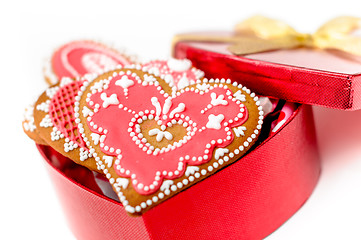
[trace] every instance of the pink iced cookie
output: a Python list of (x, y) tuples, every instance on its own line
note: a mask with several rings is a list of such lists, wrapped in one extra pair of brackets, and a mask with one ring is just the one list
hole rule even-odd
[(49, 66), (46, 66), (45, 71), (45, 77), (49, 83), (53, 84), (63, 77), (67, 77), (74, 78), (82, 76), (88, 73), (94, 73), (99, 74), (106, 70), (110, 70), (119, 67), (123, 67), (126, 65), (133, 64), (129, 57), (124, 55), (111, 48), (99, 43), (91, 41), (74, 41), (64, 45), (57, 50), (52, 56)]
[(191, 61), (187, 59), (176, 59), (172, 58), (168, 60), (156, 60), (143, 64), (143, 70), (147, 71), (162, 78), (175, 90), (181, 89), (186, 87), (192, 84), (196, 83), (196, 81), (204, 77), (204, 72), (200, 70), (193, 67)]
[(277, 132), (287, 121), (292, 115), (297, 108), (296, 104), (291, 102), (286, 102), (282, 108), (279, 116), (277, 120), (278, 121), (273, 122), (271, 128), (271, 134), (273, 134)]
[(140, 67), (123, 69), (106, 73), (93, 80), (86, 81), (77, 96), (75, 113), (79, 131), (98, 165), (108, 179), (126, 210), (131, 214), (138, 215), (199, 181), (211, 175), (223, 167), (239, 159), (257, 140), (263, 121), (263, 112), (258, 97), (247, 88), (228, 79), (203, 79), (188, 87), (175, 91), (161, 78), (144, 71)]

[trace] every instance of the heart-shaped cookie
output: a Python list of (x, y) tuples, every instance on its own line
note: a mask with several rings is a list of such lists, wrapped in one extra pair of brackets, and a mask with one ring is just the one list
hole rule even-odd
[[(46, 90), (38, 100), (36, 106), (34, 114), (36, 115), (36, 124), (32, 125), (37, 130), (32, 132), (25, 130), (28, 135), (38, 143), (51, 145), (51, 146), (64, 155), (70, 158), (74, 161), (92, 170), (99, 171), (96, 167), (95, 163), (79, 135), (76, 124), (74, 124), (74, 114), (72, 106), (78, 89), (82, 86), (83, 78), (76, 81), (66, 77), (63, 77), (61, 83), (55, 85)], [(189, 67), (185, 69), (177, 69), (177, 71), (170, 69), (166, 70), (168, 74), (176, 74), (182, 76), (189, 76), (189, 78), (195, 79), (195, 75), (190, 73), (199, 73), (198, 76), (202, 75), (202, 71)], [(185, 62), (190, 62), (187, 60), (179, 60), (173, 59), (172, 62), (179, 65)], [(161, 73), (162, 77), (168, 78), (164, 75), (165, 67), (161, 67)], [(147, 66), (153, 65), (152, 69), (155, 71), (155, 67), (151, 61)], [(87, 74), (84, 78), (90, 77), (96, 75)], [(157, 63), (162, 62), (167, 63), (168, 61), (162, 61), (156, 61)], [(25, 126), (31, 126), (26, 122)], [(25, 129), (34, 130), (31, 128), (27, 128)], [(143, 69), (148, 67), (142, 66)], [(46, 122), (50, 122), (47, 124), (43, 124)], [(35, 136), (37, 132), (39, 136)]]
[[(61, 82), (50, 87), (40, 96), (35, 104), (34, 113), (34, 123), (38, 133), (39, 137), (52, 147), (63, 155), (71, 159), (77, 163), (85, 166), (91, 170), (99, 171), (92, 156), (89, 152), (88, 149), (79, 132), (75, 121), (74, 108), (75, 97), (83, 84), (83, 81), (76, 81), (72, 79), (64, 77)], [(84, 78), (89, 78), (96, 75), (87, 74)]]
[(50, 61), (47, 64), (44, 69), (45, 79), (51, 84), (57, 83), (59, 79), (66, 77), (75, 78), (80, 77), (88, 73), (94, 73), (99, 74), (105, 71), (121, 67), (132, 64), (133, 62), (131, 57), (117, 51), (116, 50), (98, 42), (83, 40), (85, 41), (75, 41), (65, 44), (59, 48), (53, 54)]
[(22, 122), (23, 130), (29, 138), (33, 140), (36, 143), (42, 145), (48, 145), (40, 136), (38, 129), (36, 127), (34, 120), (34, 114), (33, 116), (34, 110), (34, 106), (32, 105), (30, 105), (25, 108), (23, 119)]
[(167, 82), (169, 86), (173, 88), (174, 90), (178, 90), (187, 87), (192, 84), (195, 84), (197, 80), (201, 80), (204, 76), (204, 72), (192, 66), (191, 60), (186, 59), (179, 59), (171, 58), (167, 60), (155, 60), (142, 64), (142, 70), (153, 74), (159, 76)]
[[(53, 54), (50, 61), (49, 60), (44, 68), (45, 78), (50, 85), (55, 85), (64, 77), (78, 78), (86, 74), (93, 73), (99, 74), (106, 70), (108, 70), (123, 67), (127, 65), (133, 64), (132, 59), (133, 58), (117, 51), (116, 50), (98, 42), (83, 40), (85, 41), (76, 41), (70, 42), (62, 46), (56, 51)], [(42, 130), (37, 129), (34, 123), (34, 118), (32, 109), (34, 109), (33, 104), (25, 109), (24, 118), (22, 122), (24, 132), (34, 141), (39, 144), (45, 145), (48, 143), (40, 137)], [(41, 110), (44, 105), (43, 100), (41, 106), (35, 105), (36, 110)], [(45, 100), (50, 100), (44, 92), (42, 99)]]
[(162, 79), (149, 73), (142, 71), (140, 66), (135, 69), (124, 69), (108, 72), (92, 80), (85, 81), (77, 96), (74, 109), (79, 130), (90, 152), (96, 160), (98, 166), (109, 180), (127, 212), (137, 216), (172, 196), (198, 182), (235, 161), (247, 151), (257, 139), (263, 120), (263, 112), (257, 96), (245, 87), (224, 79), (198, 80), (195, 84), (183, 89), (175, 91)]

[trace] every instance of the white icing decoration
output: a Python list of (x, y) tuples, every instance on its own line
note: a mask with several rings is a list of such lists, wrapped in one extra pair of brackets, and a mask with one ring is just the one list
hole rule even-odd
[(100, 135), (95, 133), (91, 133), (91, 137), (95, 145), (98, 145), (100, 141)]
[(149, 82), (155, 82), (156, 80), (156, 78), (154, 76), (145, 74), (143, 77), (144, 81)]
[(60, 132), (62, 131), (60, 131), (55, 127), (54, 127), (50, 135), (51, 135), (51, 139), (52, 141), (56, 141), (62, 138), (64, 138), (64, 135)]
[(174, 80), (173, 76), (171, 74), (166, 74), (164, 77), (164, 79), (168, 84), (172, 83), (173, 85)]
[(176, 113), (180, 113), (184, 111), (185, 109), (185, 104), (183, 103), (179, 103), (177, 107), (173, 110), (171, 112), (169, 115), (170, 118), (173, 118)]
[(182, 89), (190, 85), (189, 79), (187, 78), (185, 74), (184, 74), (180, 80), (178, 81), (177, 85), (178, 89)]
[(159, 102), (157, 97), (152, 97), (151, 100), (152, 105), (156, 108), (156, 116), (159, 116), (160, 115), (162, 110), (161, 107), (160, 103)]
[(162, 140), (164, 136), (167, 140), (171, 140), (173, 139), (173, 135), (169, 132), (167, 131), (163, 131), (159, 129), (155, 128), (156, 129), (152, 129), (149, 131), (149, 135), (152, 136), (157, 135), (156, 138), (156, 139), (158, 142), (162, 141)]
[(101, 96), (102, 101), (103, 99), (103, 105), (102, 103), (103, 108), (107, 108), (110, 105), (118, 105), (119, 103), (119, 101), (116, 94), (115, 93), (113, 94), (109, 97), (108, 98), (106, 93), (102, 93)]
[(161, 75), (160, 74), (160, 72), (158, 68), (156, 67), (153, 67), (149, 68), (148, 72), (153, 74), (157, 76)]
[(89, 115), (92, 111), (88, 108), (85, 106), (84, 105), (82, 112), (84, 117), (88, 117)]
[(227, 154), (229, 151), (229, 149), (223, 148), (219, 148), (215, 150), (215, 159), (218, 160), (219, 158), (224, 156), (226, 152)]
[(201, 90), (204, 91), (208, 89), (209, 87), (210, 89), (210, 85), (205, 83), (204, 82), (201, 86), (201, 84), (197, 84), (196, 87)]
[(77, 148), (78, 146), (77, 144), (72, 141), (68, 141), (70, 142), (65, 142), (64, 145), (64, 151), (67, 152), (71, 151)]
[(245, 136), (244, 132), (246, 129), (247, 128), (243, 126), (239, 126), (241, 127), (234, 128), (235, 135), (238, 137), (243, 136)]
[(129, 88), (130, 86), (134, 85), (134, 81), (127, 78), (129, 77), (126, 76), (122, 76), (122, 78), (121, 79), (116, 81), (115, 84), (115, 85), (120, 86), (125, 89)]
[(114, 183), (115, 188), (116, 187), (123, 187), (121, 188), (125, 189), (127, 188), (129, 184), (129, 180), (126, 178), (118, 178), (116, 179), (116, 183)]
[(239, 89), (234, 95), (235, 98), (243, 102), (247, 101), (246, 100), (246, 96), (243, 94), (242, 93)]
[(83, 149), (84, 148), (80, 148), (80, 154), (79, 152), (80, 161), (84, 161), (90, 157), (91, 155), (88, 151)]
[(100, 136), (100, 135), (95, 133), (91, 133), (91, 137), (95, 145), (98, 145), (99, 144)]
[(210, 128), (218, 130), (221, 129), (221, 123), (224, 119), (224, 115), (222, 114), (220, 114), (216, 116), (212, 114), (211, 113), (208, 117), (208, 121), (206, 125), (207, 128)]
[(46, 93), (47, 97), (51, 99), (52, 97), (53, 99), (53, 97), (59, 89), (59, 87), (57, 86), (54, 87), (46, 89)]
[(53, 124), (51, 120), (49, 115), (47, 114), (42, 120), (39, 125), (42, 127), (46, 128), (49, 127), (53, 127)]
[(113, 164), (113, 157), (111, 156), (103, 156), (103, 159), (108, 168), (111, 168)]
[(88, 73), (83, 76), (83, 80), (87, 80), (85, 81), (90, 82), (92, 81), (98, 77), (98, 75), (94, 73)]
[(23, 126), (26, 131), (34, 132), (34, 131), (36, 128), (35, 123), (34, 125), (34, 120), (32, 121), (23, 122)]
[(130, 213), (134, 213), (135, 212), (135, 208), (129, 205), (126, 205), (125, 208), (126, 211)]
[(33, 132), (36, 128), (34, 121), (34, 118), (33, 113), (34, 107), (31, 105), (26, 108), (25, 108), (23, 124), (24, 129), (27, 131)]
[(185, 172), (185, 176), (187, 176), (187, 177), (194, 174), (195, 172), (199, 171), (199, 167), (195, 166), (188, 166)]
[(212, 92), (211, 95), (211, 103), (213, 106), (222, 105), (227, 105), (228, 103), (225, 99), (224, 101), (225, 96), (223, 95), (221, 95), (217, 96), (216, 93)]
[(73, 82), (73, 80), (71, 78), (67, 77), (63, 77), (60, 82), (60, 87), (64, 87), (64, 86)]
[(194, 68), (192, 68), (192, 70), (195, 75), (197, 79), (199, 79), (203, 78), (205, 74), (204, 73), (204, 72), (198, 69)]
[(165, 180), (162, 185), (161, 184), (160, 190), (163, 191), (170, 188), (171, 185), (173, 185), (173, 181), (171, 180)]
[(50, 100), (46, 100), (48, 101), (41, 103), (36, 106), (36, 109), (40, 111), (42, 111), (46, 113), (50, 112), (49, 111), (49, 106), (51, 101)]
[(168, 113), (170, 108), (171, 108), (172, 104), (171, 98), (167, 98), (165, 101), (165, 103), (163, 107), (163, 114), (167, 114)]
[(191, 61), (187, 59), (183, 59), (181, 60), (173, 58), (170, 58), (167, 62), (168, 67), (172, 70), (178, 72), (186, 71), (190, 69), (192, 65)]
[(91, 90), (98, 90), (99, 91), (103, 89), (104, 82), (102, 81), (98, 81), (100, 82), (96, 82), (91, 88)]

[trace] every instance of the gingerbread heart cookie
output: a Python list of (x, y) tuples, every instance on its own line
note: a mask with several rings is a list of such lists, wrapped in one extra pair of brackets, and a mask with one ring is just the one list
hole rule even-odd
[(25, 108), (23, 119), (22, 122), (23, 130), (29, 138), (33, 140), (36, 143), (42, 145), (49, 145), (40, 137), (39, 132), (35, 125), (33, 112), (34, 110), (34, 106), (32, 105), (30, 105)]
[[(34, 113), (34, 123), (40, 138), (44, 140), (45, 142), (63, 155), (71, 159), (77, 163), (85, 166), (91, 170), (99, 171), (92, 156), (89, 152), (77, 128), (77, 124), (75, 121), (74, 106), (75, 99), (78, 92), (82, 86), (83, 82), (64, 77), (61, 82), (50, 87), (40, 96), (35, 104)], [(84, 78), (90, 78), (97, 75), (94, 75), (87, 74)]]
[(142, 71), (140, 67), (136, 67), (108, 72), (94, 79), (89, 79), (84, 82), (78, 93), (74, 107), (79, 132), (99, 167), (108, 179), (128, 213), (132, 215), (139, 215), (183, 190), (210, 176), (224, 167), (238, 160), (252, 145), (256, 141), (263, 122), (263, 112), (257, 96), (245, 87), (224, 79), (197, 80), (194, 84), (180, 90), (176, 91), (163, 79), (147, 72)]
[[(91, 41), (75, 41), (66, 44), (59, 48), (53, 55), (44, 71), (45, 77), (50, 84), (55, 84), (59, 82), (59, 79), (64, 79), (65, 82), (70, 80), (66, 77), (78, 77), (91, 73), (101, 73), (106, 70), (118, 68), (132, 63), (132, 57), (127, 56), (103, 44)], [(50, 103), (52, 97), (59, 88), (59, 84), (48, 89), (41, 97), (35, 106), (35, 110), (38, 120), (38, 127), (35, 123), (33, 114), (34, 106), (32, 105), (26, 108), (22, 124), (25, 133), (38, 144), (47, 145), (51, 145), (68, 157), (72, 158), (76, 162), (83, 161), (85, 154), (84, 152), (80, 158), (78, 154), (70, 151), (75, 147), (67, 148), (63, 148), (58, 145), (64, 145), (62, 141), (54, 143), (54, 137), (50, 137), (48, 130), (44, 130), (45, 125), (39, 126), (47, 112), (49, 107), (47, 103)], [(75, 136), (78, 134), (71, 133), (60, 126), (59, 136), (67, 136), (63, 139), (68, 140), (70, 136)], [(94, 162), (86, 161), (85, 166), (93, 170), (95, 165)], [(62, 113), (67, 115), (71, 120), (73, 112)], [(70, 138), (70, 144), (79, 140)]]
[(142, 64), (142, 70), (153, 74), (160, 77), (166, 81), (166, 83), (175, 90), (179, 90), (197, 82), (197, 80), (201, 80), (204, 76), (204, 72), (192, 66), (191, 60), (185, 59), (179, 59), (171, 58), (167, 60), (155, 60)]
[(132, 64), (134, 57), (129, 56), (105, 45), (97, 42), (83, 40), (85, 41), (76, 41), (70, 42), (62, 46), (56, 51), (53, 54), (50, 61), (49, 60), (44, 68), (44, 74), (47, 81), (51, 85), (56, 83), (63, 77), (77, 78), (89, 73), (94, 73), (99, 74), (105, 71)]

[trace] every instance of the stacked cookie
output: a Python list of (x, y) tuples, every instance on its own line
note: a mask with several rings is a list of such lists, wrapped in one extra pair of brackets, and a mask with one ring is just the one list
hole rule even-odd
[(249, 150), (258, 138), (265, 115), (258, 97), (247, 88), (229, 79), (206, 79), (202, 71), (194, 68), (189, 60), (183, 59), (158, 60), (145, 63), (136, 63), (130, 57), (98, 43), (87, 41), (80, 41), (70, 43), (58, 49), (54, 54), (46, 71), (46, 78), (53, 83), (28, 110), (23, 124), (25, 132), (37, 143), (49, 145), (57, 151), (77, 163), (104, 175), (108, 180), (126, 211), (131, 215), (139, 215), (236, 161)]

